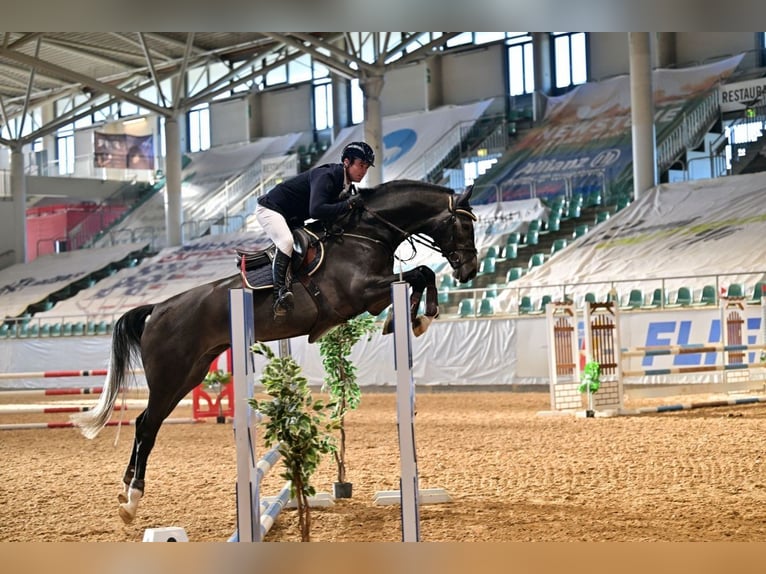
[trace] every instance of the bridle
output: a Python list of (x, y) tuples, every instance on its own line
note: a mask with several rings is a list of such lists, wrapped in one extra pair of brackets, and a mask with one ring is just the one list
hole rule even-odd
[[(413, 253), (407, 260), (414, 258), (417, 252), (416, 243), (432, 250), (444, 256), (453, 268), (457, 268), (461, 262), (460, 251), (476, 251), (468, 248), (456, 248), (455, 229), (455, 223), (458, 216), (469, 217), (473, 222), (478, 219), (470, 210), (454, 206), (454, 196), (450, 194), (448, 209), (450, 215), (442, 222), (437, 225), (436, 229), (439, 229), (445, 225), (449, 227), (451, 234), (448, 244), (451, 248), (445, 252), (432, 238), (421, 234), (414, 234), (406, 231), (367, 206), (362, 207), (363, 211), (387, 226), (396, 231), (402, 236), (401, 242), (407, 241), (412, 248)], [(346, 233), (347, 236), (354, 236), (381, 243), (377, 240), (364, 236)], [(399, 261), (406, 261), (395, 256)]]

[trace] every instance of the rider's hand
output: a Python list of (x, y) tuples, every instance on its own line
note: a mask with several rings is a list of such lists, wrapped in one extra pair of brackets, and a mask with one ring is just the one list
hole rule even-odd
[(360, 209), (364, 208), (364, 202), (360, 194), (356, 194), (351, 196), (348, 200), (349, 209), (353, 210)]

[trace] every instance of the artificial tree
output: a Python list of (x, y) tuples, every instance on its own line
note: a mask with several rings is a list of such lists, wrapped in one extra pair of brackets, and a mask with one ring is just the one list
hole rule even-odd
[(339, 445), (333, 452), (337, 468), (337, 481), (334, 486), (334, 494), (336, 498), (351, 498), (352, 484), (346, 480), (346, 443), (345, 416), (348, 411), (358, 407), (361, 397), (360, 389), (357, 383), (357, 367), (348, 359), (353, 347), (365, 334), (369, 337), (376, 329), (373, 316), (366, 314), (351, 319), (344, 323), (335, 327), (319, 340), (320, 353), (325, 371), (323, 390), (327, 391), (334, 402), (334, 406), (331, 417), (337, 421), (340, 438)]
[(333, 435), (336, 425), (330, 414), (333, 404), (313, 399), (306, 378), (301, 375), (301, 368), (291, 356), (277, 357), (267, 345), (259, 342), (251, 347), (252, 352), (264, 356), (267, 360), (260, 381), (271, 400), (248, 399), (249, 404), (266, 418), (265, 423), (264, 441), (269, 448), (277, 444), (285, 471), (279, 476), (291, 482), (291, 495), (296, 501), (302, 541), (310, 542), (310, 508), (308, 499), (317, 492), (310, 482), (312, 475), (321, 461), (321, 456), (335, 449)]

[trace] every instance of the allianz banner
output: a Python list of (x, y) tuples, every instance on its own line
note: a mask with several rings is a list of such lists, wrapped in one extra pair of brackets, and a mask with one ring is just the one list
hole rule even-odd
[[(545, 198), (566, 192), (579, 193), (609, 189), (613, 194), (632, 189), (632, 144), (631, 93), (629, 76), (619, 76), (608, 80), (580, 85), (565, 95), (548, 98), (545, 116), (539, 126), (532, 129), (517, 143), (511, 153), (495, 171), (499, 192), (490, 186), (478, 190), (473, 203), (487, 203), (495, 200), (508, 201), (533, 197)], [(741, 55), (712, 64), (679, 70), (655, 70), (653, 74), (655, 131), (658, 144), (683, 121), (685, 113), (694, 108), (726, 77), (731, 74), (742, 59)]]
[(124, 134), (110, 134), (98, 132), (94, 132), (94, 166), (102, 168), (135, 169), (154, 169), (153, 135), (139, 136)]

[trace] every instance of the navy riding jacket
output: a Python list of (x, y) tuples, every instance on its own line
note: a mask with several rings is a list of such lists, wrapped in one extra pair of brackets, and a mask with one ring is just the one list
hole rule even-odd
[(291, 228), (300, 227), (310, 218), (326, 221), (332, 221), (349, 210), (348, 202), (338, 198), (344, 188), (344, 169), (343, 164), (326, 164), (315, 167), (277, 185), (267, 193), (259, 198), (258, 203), (279, 213), (284, 216)]

